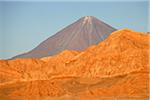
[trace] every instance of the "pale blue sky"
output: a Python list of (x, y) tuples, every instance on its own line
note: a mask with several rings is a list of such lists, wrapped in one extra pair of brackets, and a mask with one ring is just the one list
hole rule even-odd
[(141, 31), (145, 32), (148, 31), (148, 1), (144, 0), (145, 1), (123, 2), (119, 2), (115, 1), (111, 2), (67, 2), (33, 2), (18, 2), (16, 1), (12, 2), (8, 1), (6, 2), (0, 1), (0, 59), (4, 59), (9, 58), (18, 54), (26, 52), (34, 48), (35, 47), (44, 40), (46, 39), (68, 25), (75, 21), (84, 16), (94, 16), (108, 24), (118, 29), (127, 28), (133, 29), (133, 30), (137, 31)]

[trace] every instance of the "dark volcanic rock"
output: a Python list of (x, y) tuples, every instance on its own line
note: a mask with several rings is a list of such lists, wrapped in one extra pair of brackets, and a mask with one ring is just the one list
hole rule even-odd
[(85, 16), (87, 17), (83, 17), (67, 27), (60, 31), (54, 35), (48, 38), (48, 39), (44, 41), (35, 48), (32, 50), (26, 53), (13, 57), (14, 58), (39, 58), (54, 55), (59, 53), (64, 50), (68, 49), (69, 50), (82, 50), (88, 47), (93, 44), (97, 44), (102, 41), (109, 36), (112, 32), (116, 30), (112, 27), (108, 25), (94, 17), (90, 16)]

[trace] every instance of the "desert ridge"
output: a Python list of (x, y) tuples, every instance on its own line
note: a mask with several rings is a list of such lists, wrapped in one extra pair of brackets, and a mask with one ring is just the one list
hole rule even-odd
[[(149, 51), (149, 41), (150, 37), (147, 33), (137, 32), (127, 29), (121, 29), (123, 30), (118, 30), (114, 32), (101, 42), (97, 45), (93, 45), (89, 47), (82, 51), (68, 50), (63, 51), (57, 55), (41, 58), (20, 58), (12, 60), (0, 60), (0, 76), (2, 77), (0, 80), (0, 96), (41, 96), (60, 97), (68, 95), (71, 97), (77, 96), (78, 97), (115, 97), (113, 96), (122, 97), (139, 97), (143, 99), (143, 100), (147, 100), (149, 93), (149, 77), (148, 79), (149, 73), (148, 63)], [(87, 21), (90, 22), (90, 20)]]
[[(81, 72), (82, 75), (80, 76), (84, 76), (83, 74), (84, 73), (86, 74), (85, 77), (89, 76), (92, 77), (99, 77), (103, 75), (114, 75), (118, 74), (127, 73), (133, 70), (139, 70), (143, 69), (148, 68), (148, 62), (149, 42), (149, 36), (146, 34), (138, 32), (135, 32), (131, 30), (127, 29), (123, 29), (112, 33), (109, 37), (99, 44), (97, 45), (99, 46), (93, 46), (86, 49), (88, 50), (86, 50), (70, 60), (71, 61), (66, 64), (70, 67), (68, 68), (72, 68), (69, 72), (73, 71), (72, 74), (76, 70), (79, 72)], [(85, 71), (86, 68), (89, 71)], [(78, 73), (75, 75), (79, 75), (79, 73)], [(83, 68), (83, 72), (82, 70)], [(91, 76), (90, 74), (91, 72)]]

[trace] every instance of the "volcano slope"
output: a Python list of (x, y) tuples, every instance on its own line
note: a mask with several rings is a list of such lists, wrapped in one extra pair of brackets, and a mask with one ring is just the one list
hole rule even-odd
[(149, 41), (150, 37), (148, 34), (137, 32), (127, 29), (122, 29), (114, 32), (106, 39), (98, 45), (94, 45), (88, 48), (84, 52), (69, 51), (67, 50), (57, 55), (45, 58), (37, 59), (24, 59), (8, 60), (0, 61), (0, 75), (3, 76), (3, 80), (1, 80), (0, 89), (0, 95), (2, 99), (6, 100), (14, 99), (25, 100), (29, 99), (45, 100), (49, 99), (56, 100), (86, 100), (116, 100), (149, 100), (149, 66), (148, 62), (149, 48)]

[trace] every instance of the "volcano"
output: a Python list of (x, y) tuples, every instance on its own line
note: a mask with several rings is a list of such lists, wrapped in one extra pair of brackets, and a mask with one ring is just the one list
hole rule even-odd
[(54, 35), (50, 37), (37, 46), (37, 47), (30, 51), (26, 53), (13, 57), (13, 59), (16, 58), (40, 58), (54, 55), (60, 53), (61, 51), (68, 50), (75, 50), (79, 51), (83, 50), (91, 45), (96, 44), (97, 44), (102, 41), (110, 35), (110, 33), (111, 33), (116, 30), (116, 29), (103, 22), (92, 16), (87, 16), (81, 18), (72, 24), (68, 26)]

